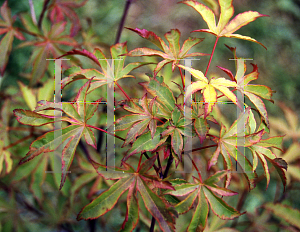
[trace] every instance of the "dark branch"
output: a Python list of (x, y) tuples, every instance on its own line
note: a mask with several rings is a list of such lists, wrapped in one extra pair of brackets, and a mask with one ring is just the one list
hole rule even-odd
[(118, 30), (115, 42), (115, 44), (119, 43), (121, 35), (124, 25), (129, 9), (130, 6), (133, 1), (134, 0), (127, 0), (125, 6), (122, 18), (121, 19)]
[(45, 0), (44, 3), (42, 11), (38, 22), (38, 28), (41, 29), (42, 21), (44, 17), (45, 13), (47, 9), (48, 3), (49, 5), (50, 0)]

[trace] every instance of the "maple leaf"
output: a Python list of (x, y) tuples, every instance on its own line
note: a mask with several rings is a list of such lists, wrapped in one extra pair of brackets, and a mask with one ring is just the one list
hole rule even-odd
[(169, 87), (164, 83), (163, 77), (160, 77), (156, 76), (155, 78), (150, 78), (150, 82), (146, 82), (140, 83), (139, 84), (144, 87), (147, 91), (149, 93), (154, 97), (156, 97), (156, 100), (164, 107), (166, 115), (169, 115), (166, 117), (170, 118), (171, 116), (171, 112), (174, 110), (175, 106), (175, 99), (173, 93)]
[(184, 42), (181, 48), (179, 43), (181, 32), (177, 29), (173, 29), (165, 34), (165, 38), (168, 40), (169, 46), (158, 36), (154, 32), (143, 29), (142, 30), (138, 28), (134, 29), (130, 28), (126, 28), (135, 32), (142, 37), (148, 40), (154, 44), (163, 51), (161, 51), (148, 48), (136, 48), (125, 55), (132, 56), (161, 56), (164, 60), (158, 63), (154, 71), (154, 77), (159, 72), (162, 67), (169, 63), (172, 63), (172, 71), (174, 71), (176, 66), (182, 58), (183, 59), (189, 57), (211, 55), (203, 53), (194, 52), (196, 53), (187, 54), (191, 48), (202, 41), (204, 39), (190, 37), (186, 40)]
[[(224, 177), (228, 171), (224, 170), (225, 171), (219, 171), (209, 177), (203, 182), (200, 175), (199, 179), (193, 176), (194, 183), (189, 183), (183, 180), (182, 181), (183, 183), (174, 186), (175, 191), (166, 190), (165, 194), (176, 196), (184, 196), (188, 195), (185, 199), (176, 205), (175, 204), (175, 208), (179, 214), (183, 214), (189, 211), (195, 203), (197, 205), (194, 213), (190, 223), (187, 229), (188, 232), (197, 231), (203, 231), (206, 226), (209, 209), (208, 203), (215, 214), (222, 219), (233, 219), (241, 215), (237, 210), (230, 206), (221, 198), (215, 195), (216, 193), (222, 196), (232, 196), (237, 194), (237, 193), (225, 188), (220, 187), (215, 184)], [(171, 184), (173, 182), (170, 180)]]
[[(286, 177), (285, 173), (283, 169), (287, 169), (287, 165), (286, 161), (280, 158), (277, 158), (275, 154), (271, 150), (271, 148), (275, 148), (281, 151), (281, 147), (283, 136), (275, 136), (264, 139), (260, 139), (258, 142), (251, 144), (253, 145), (247, 147), (251, 152), (253, 156), (253, 171), (257, 170), (256, 169), (258, 164), (259, 159), (263, 166), (265, 177), (266, 175), (267, 184), (266, 188), (267, 190), (270, 180), (270, 174), (268, 165), (266, 160), (270, 161), (277, 171), (282, 181), (285, 189), (286, 183)], [(246, 128), (245, 132), (245, 136), (250, 136), (248, 135), (259, 133), (257, 132), (263, 131), (263, 135), (265, 133), (265, 129), (266, 125), (264, 124), (262, 118), (256, 133), (256, 123), (254, 115), (249, 106), (247, 111), (248, 118), (248, 122), (245, 128)]]
[[(243, 68), (242, 73), (243, 73), (243, 77), (239, 79), (237, 75), (234, 77), (230, 70), (217, 66), (226, 73), (227, 73), (229, 77), (237, 82), (237, 90), (248, 97), (249, 100), (255, 105), (266, 124), (269, 129), (269, 121), (267, 111), (264, 103), (261, 98), (262, 98), (274, 103), (274, 102), (271, 98), (274, 91), (270, 88), (267, 86), (262, 85), (248, 84), (252, 81), (258, 79), (259, 74), (258, 70), (257, 65), (253, 64), (251, 64), (253, 67), (253, 71), (245, 76), (246, 68), (244, 67), (239, 67), (239, 65), (237, 65), (237, 74), (241, 72), (240, 71), (239, 69)], [(237, 59), (235, 52), (235, 48), (228, 47), (234, 51), (235, 59)]]
[(110, 188), (102, 193), (89, 204), (84, 207), (80, 212), (76, 220), (86, 219), (85, 220), (97, 218), (105, 214), (113, 208), (118, 200), (124, 192), (128, 190), (127, 197), (127, 209), (125, 219), (122, 225), (122, 229), (119, 231), (133, 231), (138, 222), (139, 214), (139, 206), (137, 198), (137, 192), (139, 192), (147, 209), (153, 217), (157, 220), (162, 231), (167, 232), (175, 231), (174, 223), (174, 219), (171, 213), (173, 207), (160, 197), (152, 188), (167, 189), (174, 189), (170, 183), (159, 179), (155, 176), (147, 174), (147, 173), (153, 165), (158, 155), (156, 155), (145, 161), (135, 172), (133, 167), (122, 161), (123, 168), (115, 168), (115, 170), (95, 162), (96, 161), (91, 161), (97, 171), (97, 173), (106, 179), (117, 180)]
[(186, 122), (185, 124), (185, 120), (186, 120), (183, 116), (183, 112), (177, 108), (175, 108), (172, 113), (172, 118), (171, 116), (172, 122), (171, 120), (169, 124), (166, 124), (166, 129), (161, 135), (162, 137), (166, 137), (171, 136), (171, 146), (174, 152), (179, 158), (180, 162), (182, 160), (182, 156), (181, 155), (183, 148), (183, 135), (191, 137), (193, 136), (191, 128), (192, 126), (191, 124), (189, 128)]
[(11, 16), (11, 11), (9, 7), (8, 6), (8, 1), (6, 0), (1, 7), (0, 10), (1, 15), (3, 19), (4, 20), (0, 19), (0, 35), (6, 33), (0, 42), (0, 72), (1, 76), (3, 76), (8, 62), (9, 56), (12, 50), (12, 46), (14, 38), (15, 37), (20, 40), (25, 40), (25, 38), (23, 35), (17, 28), (13, 27), (14, 22), (16, 18)]
[(217, 79), (213, 78), (210, 80), (207, 79), (201, 71), (191, 68), (180, 65), (177, 66), (190, 72), (193, 76), (199, 80), (199, 81), (194, 82), (189, 86), (188, 86), (185, 97), (186, 99), (190, 97), (191, 95), (192, 94), (200, 90), (202, 90), (203, 98), (204, 103), (205, 101), (205, 116), (206, 116), (212, 111), (213, 107), (217, 101), (217, 94), (216, 90), (219, 90), (221, 92), (233, 102), (239, 106), (238, 102), (237, 101), (237, 97), (227, 88), (230, 87), (237, 87), (237, 84), (234, 82), (226, 79), (222, 77)]
[(201, 15), (203, 19), (206, 23), (209, 29), (205, 29), (195, 30), (192, 32), (203, 32), (210, 33), (214, 35), (218, 38), (223, 37), (227, 37), (241, 39), (246, 40), (257, 43), (261, 45), (266, 48), (263, 44), (248, 36), (244, 36), (239, 34), (232, 34), (237, 30), (260, 17), (268, 16), (255, 11), (249, 11), (241, 13), (237, 15), (230, 21), (228, 20), (233, 16), (234, 12), (234, 8), (232, 4), (232, 0), (219, 0), (220, 10), (220, 15), (219, 20), (217, 26), (214, 12), (209, 8), (203, 4), (198, 2), (194, 0), (188, 0), (179, 2), (192, 7)]
[[(22, 164), (41, 154), (53, 151), (61, 144), (63, 144), (62, 159), (62, 172), (60, 189), (62, 188), (66, 178), (66, 174), (73, 160), (76, 148), (82, 136), (83, 136), (88, 144), (96, 148), (96, 141), (93, 132), (87, 122), (97, 110), (99, 99), (96, 103), (86, 104), (86, 97), (91, 81), (90, 79), (79, 91), (73, 103), (55, 103), (44, 101), (40, 101), (38, 107), (33, 111), (19, 109), (15, 109), (14, 113), (20, 123), (27, 125), (36, 126), (47, 125), (45, 124), (54, 123), (54, 119), (70, 123), (70, 125), (61, 129), (61, 135), (54, 137), (54, 131), (51, 131), (39, 137), (31, 143), (30, 150), (24, 158), (19, 162)], [(36, 113), (45, 110), (59, 110), (65, 113), (67, 116), (59, 117)]]
[(80, 55), (84, 56), (88, 58), (98, 65), (103, 71), (99, 71), (96, 69), (83, 69), (79, 67), (72, 67), (66, 71), (67, 76), (62, 81), (62, 88), (71, 83), (79, 79), (89, 79), (94, 78), (94, 80), (91, 84), (89, 91), (90, 92), (108, 83), (112, 82), (118, 85), (117, 81), (123, 78), (129, 77), (136, 78), (132, 75), (128, 75), (130, 71), (146, 64), (141, 62), (135, 62), (127, 64), (124, 68), (125, 58), (119, 56), (127, 52), (127, 42), (119, 43), (111, 46), (110, 50), (112, 62), (110, 63), (103, 53), (99, 48), (95, 48), (93, 53), (90, 52), (84, 49), (80, 50), (75, 49), (66, 53), (58, 58), (63, 57), (67, 55)]
[(151, 132), (151, 133), (152, 140), (156, 131), (157, 125), (157, 120), (156, 116), (157, 112), (157, 108), (155, 102), (155, 98), (153, 98), (148, 104), (147, 94), (145, 94), (140, 101), (141, 108), (137, 106), (134, 109), (124, 105), (124, 109), (130, 112), (135, 113), (133, 114), (124, 116), (118, 119), (115, 123), (117, 126), (115, 127), (115, 131), (124, 130), (130, 128), (128, 132), (124, 143), (123, 146), (125, 146), (136, 139), (137, 136), (144, 133), (148, 127)]
[(23, 14), (21, 17), (22, 22), (25, 27), (30, 33), (35, 35), (35, 40), (25, 42), (19, 45), (18, 48), (29, 46), (34, 46), (32, 54), (28, 62), (33, 64), (31, 76), (31, 84), (35, 82), (43, 77), (47, 69), (49, 61), (46, 59), (58, 57), (64, 53), (63, 46), (75, 46), (78, 44), (74, 39), (67, 35), (65, 35), (66, 22), (61, 22), (56, 24), (52, 24), (48, 29), (46, 25), (42, 26), (42, 31), (32, 21), (31, 17), (27, 14)]
[[(222, 154), (227, 169), (231, 170), (233, 166), (232, 167), (231, 157), (236, 161), (237, 161), (243, 170), (243, 173), (247, 179), (251, 190), (255, 187), (255, 180), (257, 177), (256, 173), (248, 159), (238, 150), (237, 146), (248, 147), (261, 141), (262, 136), (264, 133), (264, 129), (252, 134), (245, 134), (244, 129), (249, 121), (250, 107), (248, 107), (243, 114), (243, 111), (238, 118), (231, 126), (228, 130), (222, 124), (221, 128), (219, 138), (214, 138), (214, 141), (218, 144), (217, 148), (209, 161), (208, 166), (208, 170), (213, 165), (217, 164), (217, 160), (220, 153)], [(230, 181), (231, 177), (231, 173), (227, 173), (226, 187), (229, 186)], [(243, 126), (239, 126), (242, 124)]]
[(49, 7), (49, 17), (51, 21), (53, 24), (65, 21), (65, 17), (69, 18), (72, 23), (72, 25), (70, 31), (70, 36), (73, 37), (78, 33), (81, 27), (79, 18), (75, 11), (72, 9), (82, 7), (89, 0), (84, 0), (81, 2), (77, 0), (71, 0), (73, 1), (67, 0), (54, 0), (52, 4)]
[(280, 149), (281, 144), (282, 142), (283, 136), (278, 136), (274, 137), (271, 137), (266, 139), (262, 139), (257, 143), (249, 147), (252, 153), (253, 157), (253, 170), (255, 170), (257, 166), (258, 162), (258, 157), (261, 162), (263, 166), (265, 175), (267, 180), (267, 185), (266, 187), (267, 189), (270, 181), (270, 175), (268, 166), (267, 161), (268, 160), (271, 162), (276, 169), (280, 176), (282, 180), (285, 189), (286, 183), (286, 178), (285, 173), (282, 169), (287, 169), (287, 165), (285, 160), (277, 158), (275, 155), (268, 147), (272, 147), (275, 148)]

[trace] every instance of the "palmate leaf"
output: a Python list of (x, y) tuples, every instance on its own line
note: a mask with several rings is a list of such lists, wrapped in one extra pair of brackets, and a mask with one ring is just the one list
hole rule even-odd
[(151, 133), (152, 140), (156, 131), (157, 124), (157, 120), (156, 116), (157, 112), (157, 106), (156, 108), (155, 98), (153, 98), (148, 104), (147, 94), (145, 94), (139, 103), (142, 106), (140, 107), (136, 105), (132, 107), (135, 107), (133, 108), (124, 105), (124, 109), (135, 114), (128, 115), (124, 116), (117, 120), (115, 124), (116, 124), (115, 131), (129, 129), (127, 128), (131, 127), (127, 134), (125, 141), (123, 145), (124, 146), (125, 146), (136, 139), (136, 137), (143, 133), (148, 127), (151, 132)]
[(171, 117), (171, 112), (174, 110), (175, 106), (175, 99), (173, 93), (170, 89), (163, 81), (162, 79), (160, 82), (160, 77), (155, 78), (157, 79), (151, 78), (150, 77), (150, 82), (148, 82), (138, 83), (141, 85), (154, 97), (156, 97), (156, 100), (162, 105), (163, 105), (166, 111), (169, 112), (169, 113)]
[[(214, 138), (214, 140), (218, 145), (217, 149), (216, 149), (208, 163), (208, 170), (211, 166), (216, 164), (219, 154), (221, 153), (224, 159), (225, 163), (227, 169), (232, 170), (232, 166), (231, 157), (238, 162), (242, 169), (244, 174), (248, 181), (250, 189), (253, 189), (255, 186), (255, 180), (257, 177), (256, 173), (248, 159), (242, 154), (240, 152), (237, 147), (239, 146), (244, 147), (249, 147), (261, 141), (262, 136), (264, 133), (264, 129), (254, 133), (246, 135), (243, 133), (244, 127), (246, 126), (249, 119), (250, 107), (248, 107), (245, 112), (240, 114), (239, 118), (234, 122), (228, 130), (223, 126), (221, 128), (219, 138)], [(229, 185), (231, 177), (231, 173), (227, 173), (226, 187)], [(241, 124), (245, 126), (239, 127), (238, 125), (241, 125)]]
[(5, 1), (1, 7), (0, 10), (1, 15), (2, 19), (0, 17), (0, 35), (6, 33), (0, 42), (0, 75), (3, 76), (9, 57), (10, 54), (12, 50), (12, 46), (14, 38), (15, 37), (20, 40), (25, 40), (25, 38), (23, 35), (17, 28), (13, 27), (14, 22), (16, 17), (12, 17), (10, 8), (8, 6), (8, 1)]
[(285, 172), (283, 169), (287, 170), (287, 164), (285, 160), (277, 158), (274, 153), (270, 150), (270, 148), (274, 148), (281, 149), (282, 139), (283, 141), (283, 136), (275, 136), (277, 137), (272, 137), (265, 139), (261, 139), (259, 142), (248, 147), (251, 151), (253, 156), (253, 170), (255, 170), (257, 166), (258, 160), (258, 159), (261, 161), (267, 181), (267, 185), (266, 187), (267, 189), (270, 181), (270, 175), (267, 160), (270, 161), (277, 171), (281, 178), (285, 189), (286, 183), (286, 179)]
[[(262, 98), (274, 103), (274, 102), (271, 98), (274, 91), (270, 88), (266, 86), (262, 85), (260, 85), (248, 84), (252, 81), (258, 79), (259, 74), (258, 70), (257, 65), (252, 64), (253, 68), (253, 71), (245, 76), (246, 71), (244, 67), (243, 73), (243, 77), (238, 80), (237, 76), (233, 79), (237, 81), (237, 90), (246, 95), (250, 101), (254, 104), (257, 109), (265, 122), (268, 128), (269, 128), (269, 121), (267, 111), (264, 103), (261, 98)], [(220, 67), (219, 68), (226, 72), (232, 79), (233, 75), (230, 70)], [(229, 48), (234, 50), (234, 54), (235, 52), (235, 48)], [(238, 65), (237, 69), (241, 68)], [(237, 73), (239, 73), (239, 70), (237, 70)]]
[(190, 37), (186, 40), (184, 42), (181, 48), (179, 43), (181, 32), (177, 29), (173, 29), (164, 35), (168, 42), (169, 46), (158, 36), (154, 32), (143, 29), (135, 28), (137, 29), (130, 28), (126, 28), (134, 32), (142, 37), (148, 40), (157, 46), (161, 51), (148, 48), (137, 48), (131, 51), (126, 55), (131, 56), (161, 56), (164, 60), (158, 63), (154, 71), (154, 77), (159, 72), (162, 67), (169, 63), (172, 63), (172, 70), (173, 72), (177, 64), (178, 64), (180, 60), (188, 57), (201, 56), (205, 56), (210, 54), (200, 53), (196, 52), (196, 53), (187, 54), (191, 48), (202, 41), (204, 39)]
[(122, 162), (124, 168), (116, 168), (113, 172), (108, 166), (108, 171), (106, 171), (106, 166), (97, 163), (93, 161), (92, 162), (98, 174), (107, 179), (118, 180), (107, 190), (102, 193), (89, 204), (82, 209), (77, 218), (77, 220), (85, 219), (85, 220), (97, 218), (105, 214), (113, 208), (120, 197), (124, 192), (128, 190), (127, 197), (127, 209), (124, 222), (120, 231), (133, 231), (137, 224), (139, 213), (139, 207), (137, 199), (137, 192), (139, 192), (147, 209), (153, 217), (157, 220), (162, 231), (167, 232), (175, 231), (174, 222), (175, 222), (173, 216), (168, 209), (173, 207), (166, 203), (166, 201), (161, 199), (154, 190), (149, 187), (149, 184), (156, 188), (173, 190), (174, 189), (169, 182), (159, 180), (157, 176), (146, 174), (153, 165), (157, 157), (156, 155), (147, 160), (135, 171), (129, 164)]
[[(93, 132), (87, 123), (88, 119), (96, 112), (98, 103), (85, 104), (85, 102), (87, 93), (90, 86), (91, 80), (89, 80), (79, 91), (75, 99), (74, 103), (53, 103), (45, 101), (40, 101), (38, 107), (33, 111), (19, 109), (15, 109), (14, 113), (20, 123), (33, 126), (39, 126), (51, 123), (54, 123), (54, 119), (68, 122), (72, 125), (62, 128), (61, 135), (54, 137), (55, 132), (51, 131), (39, 137), (31, 143), (30, 150), (24, 158), (19, 162), (22, 164), (41, 154), (53, 151), (61, 144), (63, 144), (62, 159), (62, 172), (60, 189), (62, 188), (66, 178), (66, 174), (73, 160), (76, 148), (82, 136), (83, 136), (88, 144), (96, 148), (96, 141)], [(36, 113), (45, 110), (60, 110), (68, 116), (58, 117)]]
[(125, 58), (119, 55), (127, 53), (127, 42), (126, 42), (113, 45), (110, 47), (111, 59), (114, 59), (110, 62), (105, 56), (103, 52), (99, 48), (95, 48), (93, 53), (86, 50), (80, 50), (74, 49), (66, 53), (59, 58), (69, 55), (80, 55), (84, 56), (88, 58), (98, 65), (101, 69), (101, 72), (96, 69), (83, 69), (79, 67), (72, 67), (66, 71), (67, 76), (62, 81), (62, 88), (71, 83), (79, 79), (89, 79), (94, 78), (94, 82), (92, 82), (90, 87), (89, 92), (93, 91), (95, 89), (105, 85), (111, 82), (116, 82), (123, 78), (129, 77), (136, 78), (128, 74), (133, 70), (141, 66), (147, 64), (140, 62), (129, 63), (124, 67), (125, 62)]
[(69, 18), (71, 20), (72, 24), (70, 32), (70, 36), (75, 37), (73, 36), (77, 35), (81, 27), (79, 18), (77, 14), (73, 9), (78, 8), (84, 5), (89, 0), (77, 1), (79, 0), (74, 1), (66, 0), (55, 0), (49, 7), (49, 17), (52, 23), (56, 23), (65, 21), (65, 17)]
[(188, 232), (199, 231), (204, 231), (205, 227), (206, 227), (209, 208), (209, 204), (212, 210), (216, 215), (222, 219), (233, 219), (241, 215), (237, 210), (230, 206), (221, 198), (216, 195), (217, 194), (223, 196), (232, 196), (237, 194), (237, 193), (225, 188), (220, 187), (216, 185), (226, 174), (229, 171), (218, 171), (203, 182), (203, 181), (194, 177), (194, 183), (184, 183), (178, 184), (174, 186), (175, 191), (166, 190), (165, 194), (169, 194), (175, 196), (187, 196), (184, 200), (174, 206), (180, 215), (187, 212), (192, 208), (194, 204), (198, 204), (197, 205), (190, 223), (187, 229)]
[(31, 41), (27, 41), (19, 45), (18, 48), (29, 46), (34, 46), (32, 54), (28, 62), (31, 64), (33, 63), (33, 67), (31, 73), (31, 84), (35, 83), (43, 77), (47, 69), (49, 61), (46, 59), (53, 58), (51, 59), (58, 57), (66, 51), (63, 50), (64, 46), (74, 46), (78, 44), (74, 39), (69, 36), (65, 34), (66, 22), (60, 22), (56, 24), (52, 24), (50, 28), (43, 26), (41, 31), (33, 22), (29, 14), (22, 14), (21, 17), (22, 22), (25, 27), (30, 33), (35, 35), (35, 40)]
[(180, 65), (177, 66), (190, 72), (193, 76), (199, 80), (199, 81), (194, 82), (189, 86), (188, 87), (185, 97), (186, 99), (190, 97), (191, 95), (192, 94), (202, 89), (203, 99), (205, 103), (205, 116), (206, 116), (212, 111), (213, 107), (217, 101), (217, 94), (216, 90), (219, 90), (221, 92), (233, 102), (239, 106), (236, 95), (235, 95), (227, 88), (230, 87), (237, 87), (236, 83), (232, 81), (226, 79), (222, 77), (217, 79), (213, 78), (210, 80), (207, 79), (201, 71), (191, 68)]
[(131, 155), (144, 152), (147, 151), (153, 151), (155, 150), (166, 141), (167, 137), (161, 138), (161, 134), (164, 130), (165, 129), (161, 127), (161, 126), (156, 128), (156, 131), (153, 137), (152, 138), (151, 131), (150, 131), (141, 135), (132, 145), (132, 147), (128, 150), (126, 155), (123, 157), (122, 161), (126, 161)]
[(191, 137), (195, 134), (192, 133), (192, 125), (187, 125), (187, 123), (185, 123), (185, 118), (183, 117), (183, 113), (180, 109), (176, 108), (175, 108), (172, 113), (172, 120), (170, 124), (171, 125), (166, 126), (166, 130), (162, 132), (161, 136), (166, 139), (169, 136), (171, 136), (171, 146), (174, 152), (178, 157), (181, 162), (182, 158), (181, 154), (183, 150), (183, 135), (186, 136)]
[(259, 13), (255, 11), (249, 11), (241, 13), (237, 15), (230, 21), (231, 16), (232, 17), (234, 13), (234, 9), (232, 4), (232, 0), (219, 0), (220, 10), (220, 14), (218, 23), (216, 26), (216, 21), (214, 12), (209, 8), (203, 4), (198, 2), (195, 0), (187, 0), (179, 2), (192, 7), (200, 14), (208, 26), (209, 29), (205, 29), (195, 30), (192, 32), (205, 32), (210, 33), (216, 36), (217, 38), (224, 37), (236, 38), (246, 40), (257, 43), (261, 45), (266, 48), (263, 44), (250, 37), (237, 34), (232, 34), (236, 31), (242, 27), (255, 20), (259, 17), (268, 16)]

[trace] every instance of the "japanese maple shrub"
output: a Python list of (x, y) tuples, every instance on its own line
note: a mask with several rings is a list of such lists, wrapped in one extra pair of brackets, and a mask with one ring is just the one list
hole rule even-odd
[[(128, 148), (121, 161), (116, 167), (106, 166), (86, 152), (86, 157), (95, 172), (88, 177), (114, 181), (107, 190), (103, 191), (79, 212), (77, 220), (88, 220), (101, 217), (116, 207), (118, 200), (125, 194), (127, 207), (124, 221), (119, 231), (134, 231), (141, 216), (144, 221), (148, 220), (144, 212), (149, 211), (148, 216), (152, 216), (150, 231), (154, 231), (154, 226), (156, 221), (163, 232), (175, 231), (176, 220), (179, 216), (192, 212), (186, 231), (202, 231), (207, 227), (209, 210), (222, 219), (226, 220), (236, 218), (243, 214), (226, 202), (224, 197), (239, 194), (229, 189), (232, 183), (236, 185), (243, 181), (233, 171), (239, 165), (251, 191), (255, 187), (257, 175), (256, 169), (260, 160), (269, 186), (270, 178), (269, 161), (279, 173), (285, 187), (286, 183), (285, 171), (286, 165), (284, 160), (276, 157), (270, 148), (280, 148), (282, 136), (270, 137), (268, 115), (263, 99), (271, 101), (273, 92), (268, 86), (249, 83), (259, 78), (258, 66), (252, 63), (253, 71), (246, 73), (246, 66), (243, 62), (241, 67), (235, 48), (229, 47), (236, 61), (236, 75), (226, 68), (218, 66), (224, 73), (226, 77), (210, 77), (208, 73), (217, 43), (224, 37), (247, 40), (265, 46), (251, 37), (235, 34), (237, 30), (260, 17), (267, 16), (254, 11), (249, 11), (238, 14), (232, 19), (234, 12), (232, 0), (219, 0), (220, 11), (217, 24), (215, 12), (205, 5), (193, 0), (179, 2), (197, 10), (209, 28), (192, 31), (213, 34), (216, 38), (211, 54), (189, 51), (204, 39), (189, 37), (181, 46), (179, 42), (181, 34), (178, 29), (172, 29), (164, 35), (166, 41), (150, 30), (135, 28), (127, 28), (153, 44), (159, 49), (145, 48), (136, 48), (128, 52), (126, 43), (117, 43), (110, 47), (110, 58), (98, 47), (92, 52), (80, 49), (74, 37), (79, 31), (79, 19), (71, 8), (82, 6), (86, 1), (80, 4), (58, 1), (48, 7), (50, 20), (54, 23), (48, 31), (41, 26), (41, 21), (36, 26), (29, 17), (22, 15), (21, 19), (25, 29), (21, 30), (13, 26), (14, 19), (11, 15), (6, 1), (1, 8), (0, 34), (5, 34), (1, 41), (0, 48), (6, 50), (0, 61), (1, 74), (5, 70), (14, 37), (25, 41), (24, 32), (35, 38), (19, 46), (36, 46), (30, 61), (34, 62), (30, 82), (33, 86), (42, 78), (48, 67), (48, 58), (53, 57), (57, 59), (66, 56), (81, 55), (90, 59), (96, 68), (84, 69), (77, 65), (66, 70), (67, 75), (62, 81), (62, 89), (79, 81), (85, 81), (72, 102), (51, 102), (44, 98), (31, 104), (31, 110), (15, 109), (14, 113), (19, 123), (35, 127), (48, 125), (48, 130), (33, 141), (26, 156), (20, 161), (20, 165), (42, 156), (48, 157), (36, 165), (44, 165), (38, 171), (42, 176), (51, 158), (46, 155), (62, 146), (62, 163), (60, 189), (68, 182), (67, 173), (71, 166), (79, 144), (85, 142), (96, 149), (98, 145), (93, 130), (102, 131), (124, 141), (123, 146)], [(108, 99), (99, 96), (97, 101), (88, 104), (88, 98), (91, 93), (113, 82), (126, 98), (115, 102), (115, 106), (123, 110), (123, 116), (116, 118), (113, 134), (97, 126), (90, 120), (97, 111), (99, 103)], [(163, 59), (156, 64), (152, 74), (148, 74), (149, 81), (140, 83), (146, 93), (141, 96), (130, 97), (119, 83), (120, 79), (132, 77), (131, 72), (151, 63), (143, 62), (134, 62), (125, 65), (125, 59), (127, 57), (157, 56)], [(226, 126), (217, 116), (217, 103), (221, 96), (241, 109), (240, 114), (232, 124)], [(159, 73), (171, 62), (174, 81), (178, 69), (182, 83), (176, 83), (179, 94), (174, 92)], [(209, 61), (205, 72), (182, 64), (181, 60), (199, 56), (209, 56)], [(199, 143), (205, 146), (187, 151), (183, 150), (185, 138), (197, 138)], [(197, 173), (196, 176), (175, 173), (176, 169), (182, 172), (184, 165), (189, 159)], [(205, 151), (212, 151), (206, 163), (199, 166), (191, 153), (206, 157)], [(190, 125), (185, 115), (188, 100), (192, 99)], [(67, 37), (63, 33), (67, 22), (65, 16), (71, 21), (71, 31)], [(61, 133), (56, 137), (53, 124), (62, 121)], [(191, 85), (185, 85), (185, 74), (189, 73), (195, 78)], [(238, 100), (237, 94), (242, 94), (248, 99), (252, 107)], [(244, 148), (252, 154), (252, 163), (239, 148)], [(36, 198), (41, 203), (44, 194), (35, 188)], [(20, 83), (22, 92), (33, 95), (27, 87)], [(127, 130), (125, 139), (115, 134)], [(62, 116), (53, 116), (53, 110), (61, 113)], [(66, 53), (65, 45), (73, 48)], [(80, 157), (79, 163), (84, 163)]]

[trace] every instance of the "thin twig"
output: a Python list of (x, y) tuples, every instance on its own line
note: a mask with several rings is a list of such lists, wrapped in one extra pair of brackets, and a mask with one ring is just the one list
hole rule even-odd
[(32, 137), (34, 135), (32, 134), (31, 134), (27, 136), (13, 143), (12, 143), (9, 145), (3, 148), (3, 150), (6, 150), (24, 141)]
[[(159, 171), (159, 169), (154, 163), (153, 166), (156, 172), (158, 173)], [(151, 158), (145, 153), (147, 152), (144, 152), (143, 155), (145, 155), (146, 158), (149, 159)]]
[(106, 130), (100, 128), (90, 125), (86, 125), (86, 127), (90, 127), (91, 128), (96, 129), (103, 132), (115, 137), (121, 140), (125, 141), (125, 139), (121, 137), (118, 136), (106, 131)]
[(214, 54), (215, 49), (218, 41), (219, 37), (216, 37), (216, 40), (212, 51), (208, 65), (204, 76), (206, 77), (208, 71), (212, 60), (212, 58)]
[(130, 97), (128, 96), (124, 90), (117, 82), (116, 80), (115, 82), (116, 84), (125, 96), (130, 102)]
[(130, 6), (133, 1), (134, 0), (127, 0), (124, 8), (123, 15), (120, 22), (116, 38), (115, 43), (115, 44), (119, 43), (121, 35), (124, 25), (129, 9)]
[(44, 3), (42, 11), (38, 22), (38, 28), (41, 29), (42, 23), (42, 21), (44, 17), (45, 13), (47, 9), (48, 3), (49, 5), (50, 0), (45, 0)]

